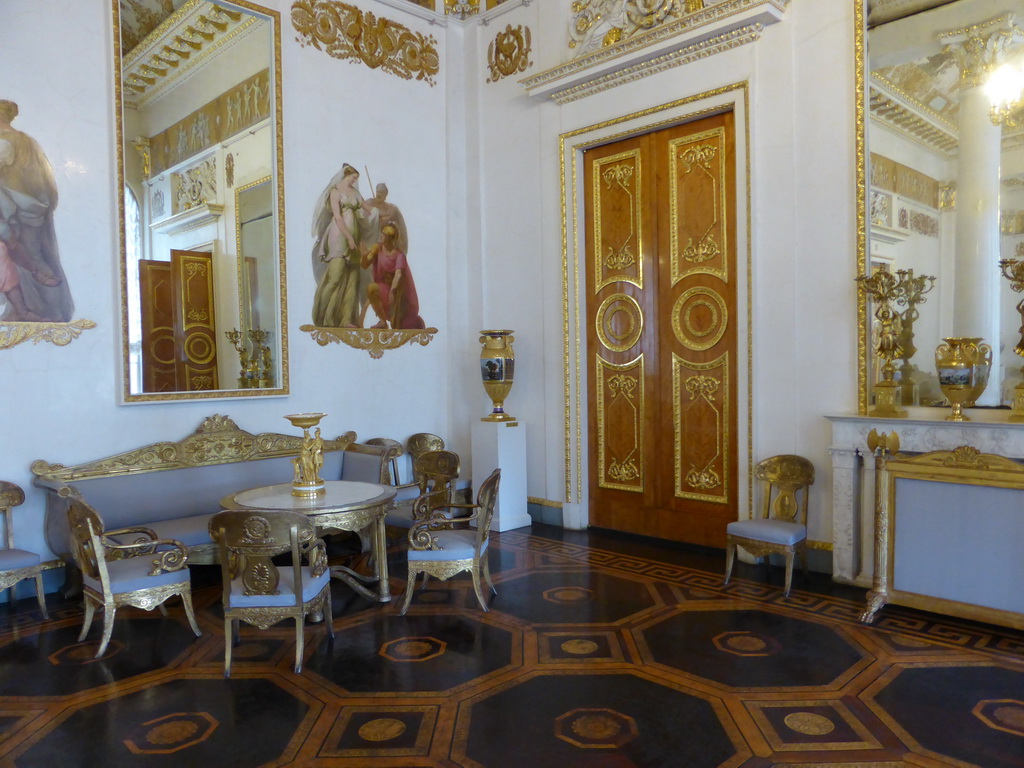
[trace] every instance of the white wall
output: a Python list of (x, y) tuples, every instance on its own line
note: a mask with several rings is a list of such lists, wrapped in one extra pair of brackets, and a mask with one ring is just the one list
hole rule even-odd
[[(812, 499), (811, 539), (831, 541), (829, 426), (822, 414), (854, 412), (856, 406), (855, 199), (852, 2), (793, 2), (782, 22), (766, 28), (758, 42), (560, 106), (527, 97), (512, 78), (485, 84), (487, 45), (509, 23), (533, 29), (535, 65), (525, 77), (567, 61), (566, 3), (533, 3), (475, 28), (478, 59), (475, 89), (481, 116), (481, 217), (485, 222), (485, 305), (491, 314), (517, 330), (517, 380), (507, 406), (528, 425), (529, 496), (562, 501), (565, 495), (564, 454), (561, 204), (558, 163), (559, 135), (742, 81), (749, 83), (752, 323), (752, 461), (781, 452), (801, 453), (813, 460), (818, 472)], [(747, 451), (741, 448), (742, 485), (747, 485)], [(579, 483), (574, 476), (569, 491), (575, 496)], [(575, 450), (575, 431), (570, 427), (570, 447)], [(745, 140), (738, 122), (737, 141)]]
[[(21, 114), (13, 124), (39, 142), (54, 168), (61, 197), (54, 219), (62, 261), (75, 302), (75, 316), (98, 324), (66, 347), (28, 343), (0, 352), (0, 394), (4, 443), (0, 453), (0, 477), (23, 486), (29, 499), (16, 510), (18, 545), (45, 552), (42, 493), (31, 486), (30, 464), (36, 459), (73, 465), (159, 440), (184, 438), (210, 413), (228, 414), (248, 431), (292, 431), (283, 414), (315, 410), (327, 412), (323, 432), (332, 435), (355, 429), (361, 438), (385, 436), (403, 440), (412, 432), (427, 431), (449, 436), (454, 432), (449, 400), (453, 335), (448, 302), (448, 224), (445, 114), (448, 96), (444, 29), (389, 9), (384, 14), (415, 30), (436, 36), (443, 65), (435, 86), (404, 80), (297, 44), (287, 0), (265, 0), (281, 14), (288, 310), (291, 395), (283, 398), (230, 398), (207, 401), (118, 405), (118, 371), (121, 360), (113, 122), (111, 8), (105, 0), (5, 0), (0, 35), (4, 76), (0, 96), (19, 103)], [(311, 267), (313, 209), (321, 192), (345, 161), (369, 170), (374, 182), (387, 181), (390, 200), (402, 209), (410, 232), (409, 263), (415, 277), (425, 321), (440, 330), (429, 346), (404, 347), (373, 361), (366, 352), (339, 345), (320, 347), (298, 327), (309, 322), (315, 285)], [(455, 450), (469, 456), (468, 425), (450, 439)], [(365, 195), (370, 190), (364, 173), (359, 186)]]
[[(6, 0), (0, 36), (5, 67), (3, 94), (21, 105), (17, 126), (39, 141), (56, 169), (61, 198), (55, 225), (78, 316), (99, 323), (67, 347), (25, 344), (0, 353), (5, 445), (0, 455), (0, 475), (27, 488), (17, 530), (21, 545), (42, 549), (42, 494), (31, 487), (30, 463), (38, 458), (70, 464), (126, 450), (150, 441), (182, 438), (210, 413), (229, 413), (243, 429), (288, 431), (283, 414), (304, 410), (326, 411), (325, 432), (398, 438), (420, 430), (439, 433), (468, 458), (470, 423), (490, 411), (477, 374), (478, 329), (505, 326), (516, 330), (517, 377), (506, 407), (528, 428), (528, 495), (561, 502), (565, 494), (560, 133), (740, 81), (749, 83), (752, 316), (752, 458), (793, 451), (810, 457), (819, 471), (812, 501), (811, 539), (830, 541), (830, 473), (828, 413), (851, 413), (856, 406), (855, 209), (852, 3), (792, 2), (782, 23), (767, 28), (759, 42), (559, 107), (527, 96), (514, 77), (486, 84), (487, 45), (506, 24), (526, 24), (533, 30), (533, 74), (565, 59), (566, 2), (537, 2), (510, 10), (483, 27), (476, 20), (439, 27), (370, 0), (359, 5), (438, 39), (442, 70), (434, 88), (335, 59), (296, 42), (287, 0), (265, 0), (282, 15), (286, 226), (291, 396), (118, 406), (116, 386), (120, 358), (109, 7), (101, 0)], [(309, 320), (313, 295), (311, 218), (316, 199), (343, 162), (368, 167), (374, 182), (386, 181), (409, 226), (411, 262), (426, 322), (441, 329), (431, 345), (389, 352), (380, 360), (339, 345), (321, 348), (297, 328)], [(57, 40), (60, 53), (39, 60), (40, 42)]]

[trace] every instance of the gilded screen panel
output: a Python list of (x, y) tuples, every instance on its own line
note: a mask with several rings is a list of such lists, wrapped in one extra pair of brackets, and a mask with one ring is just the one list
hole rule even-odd
[(673, 353), (674, 472), (676, 497), (724, 504), (728, 503), (729, 488), (728, 459), (730, 451), (729, 438), (729, 367), (727, 354), (707, 363), (689, 363)]
[(727, 259), (726, 175), (725, 132), (722, 127), (670, 141), (669, 145), (671, 272), (672, 285), (690, 274), (711, 274), (728, 281)]
[(594, 161), (593, 173), (593, 226), (595, 294), (606, 285), (617, 282), (629, 282), (643, 289), (643, 278), (641, 240), (641, 177), (642, 169), (639, 148)]
[(598, 356), (596, 362), (597, 437), (599, 478), (598, 483), (601, 488), (624, 490), (642, 493), (644, 488), (644, 458), (643, 453), (644, 401), (643, 354), (627, 364), (610, 363)]

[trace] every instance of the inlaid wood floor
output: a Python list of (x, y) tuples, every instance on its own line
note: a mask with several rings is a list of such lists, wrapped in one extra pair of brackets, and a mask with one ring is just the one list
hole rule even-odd
[[(166, 618), (155, 612), (121, 611), (105, 658), (94, 660), (99, 625), (84, 643), (76, 642), (83, 615), (77, 602), (48, 596), (52, 620), (44, 623), (29, 598), (0, 609), (0, 765), (13, 768), (95, 766), (283, 766), (555, 768), (853, 767), (1024, 766), (1024, 634), (905, 610), (884, 608), (875, 627), (858, 623), (864, 592), (832, 585), (824, 576), (797, 577), (791, 598), (781, 596), (781, 570), (743, 566), (729, 586), (722, 586), (722, 553), (603, 533), (575, 533), (539, 526), (495, 535), (491, 562), (497, 591), (488, 614), (478, 609), (467, 578), (427, 585), (404, 618), (398, 615), (398, 601), (380, 607), (356, 597), (342, 582), (333, 584), (336, 640), (328, 642), (322, 625), (307, 627), (305, 669), (293, 673), (294, 633), (290, 621), (266, 632), (244, 627), (230, 679), (225, 679), (218, 570), (195, 565), (192, 580), (203, 637), (193, 637), (177, 604)], [(393, 552), (393, 592), (401, 594), (404, 573), (402, 551)], [(365, 563), (339, 549), (337, 557)]]

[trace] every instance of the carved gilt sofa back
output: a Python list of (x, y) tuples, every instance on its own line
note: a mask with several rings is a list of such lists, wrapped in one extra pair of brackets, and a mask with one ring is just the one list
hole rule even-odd
[[(247, 488), (291, 482), (294, 471), (292, 461), (301, 447), (302, 436), (268, 433), (252, 434), (240, 429), (229, 417), (216, 415), (206, 418), (192, 434), (178, 442), (159, 442), (120, 454), (69, 467), (40, 460), (33, 463), (34, 484), (46, 490), (46, 539), (53, 553), (70, 561), (69, 529), (66, 513), (71, 500), (79, 500), (101, 516), (107, 530), (140, 525), (152, 528), (161, 537), (178, 539), (190, 547), (189, 560), (194, 563), (216, 563), (217, 551), (207, 532), (208, 517), (219, 511), (221, 498)], [(386, 448), (355, 443), (356, 433), (350, 432), (324, 443), (324, 464), (320, 474), (326, 479), (350, 479), (387, 483), (389, 454)]]

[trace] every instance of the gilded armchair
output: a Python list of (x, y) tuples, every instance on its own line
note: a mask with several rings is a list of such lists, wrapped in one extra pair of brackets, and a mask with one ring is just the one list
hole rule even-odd
[[(410, 605), (419, 574), (424, 574), (424, 582), (429, 575), (444, 580), (464, 571), (470, 572), (475, 593), (481, 607), (486, 613), (489, 609), (484, 600), (481, 587), (481, 574), (491, 589), (496, 594), (490, 575), (488, 559), (489, 530), (491, 525), (500, 479), (500, 469), (495, 469), (482, 484), (479, 490), (476, 504), (448, 504), (448, 510), (469, 510), (469, 514), (462, 516), (448, 516), (443, 508), (435, 510), (430, 517), (416, 521), (409, 530), (408, 573), (404, 602), (401, 611), (404, 616)], [(475, 528), (466, 527), (475, 522)]]
[(436, 510), (450, 506), (455, 482), (459, 475), (461, 467), (459, 455), (452, 451), (436, 450), (424, 453), (417, 457), (413, 464), (413, 471), (416, 482), (399, 486), (393, 508), (387, 515), (385, 522), (387, 526), (409, 529), (415, 521), (429, 517)]
[(9, 598), (11, 606), (16, 601), (15, 591), (16, 585), (23, 580), (33, 579), (35, 583), (36, 596), (43, 617), (48, 619), (43, 587), (41, 557), (36, 553), (16, 548), (14, 542), (12, 509), (25, 501), (24, 491), (16, 484), (0, 480), (0, 511), (4, 516), (5, 546), (0, 552), (0, 591), (10, 589)]
[[(223, 589), (225, 652), (225, 678), (230, 676), (232, 650), (241, 620), (264, 630), (288, 617), (294, 619), (296, 636), (295, 671), (301, 672), (304, 646), (304, 622), (306, 614), (322, 612), (328, 634), (334, 637), (329, 570), (324, 541), (317, 537), (313, 524), (305, 514), (285, 511), (232, 511), (220, 511), (210, 520), (210, 535), (220, 548)], [(291, 564), (278, 566), (272, 558), (287, 553), (291, 555)]]
[[(148, 610), (158, 607), (166, 614), (165, 601), (175, 596), (181, 597), (189, 624), (197, 637), (201, 635), (192, 607), (190, 574), (187, 565), (187, 548), (180, 542), (170, 539), (158, 539), (151, 529), (140, 527), (126, 528), (104, 531), (102, 518), (79, 501), (72, 501), (68, 510), (72, 554), (83, 575), (83, 599), (85, 614), (79, 642), (87, 636), (97, 606), (104, 610), (103, 635), (95, 658), (101, 658), (111, 638), (116, 610), (124, 604)], [(120, 543), (130, 538), (130, 543)]]
[(415, 462), (418, 457), (430, 451), (441, 450), (445, 449), (445, 442), (440, 436), (429, 433), (417, 433), (412, 435), (407, 439), (406, 450), (413, 462), (413, 482), (417, 482), (419, 479), (416, 475)]
[(730, 581), (737, 546), (742, 547), (756, 557), (767, 556), (774, 553), (782, 554), (785, 559), (785, 596), (789, 595), (792, 580), (793, 562), (796, 554), (800, 554), (803, 568), (806, 573), (806, 529), (809, 486), (814, 482), (814, 466), (805, 458), (794, 455), (778, 455), (762, 461), (755, 467), (754, 476), (761, 488), (762, 503), (755, 519), (736, 521), (728, 524), (725, 583)]

